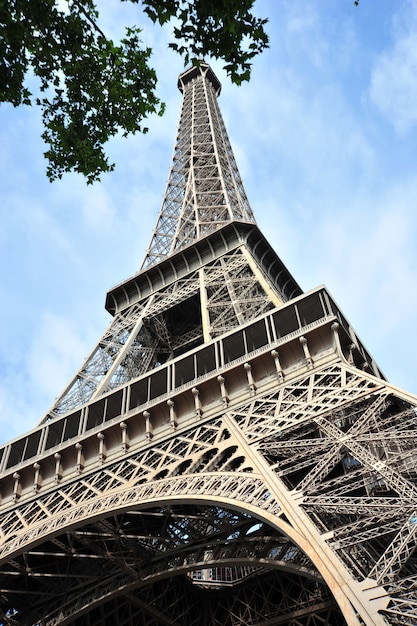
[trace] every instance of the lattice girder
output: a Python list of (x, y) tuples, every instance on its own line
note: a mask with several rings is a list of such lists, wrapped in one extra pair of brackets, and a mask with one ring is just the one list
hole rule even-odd
[[(256, 270), (252, 251), (247, 244), (247, 233), (238, 227), (231, 232), (219, 231), (215, 235), (221, 237), (223, 250), (212, 235), (205, 245), (211, 251), (206, 262), (199, 253), (197, 269), (185, 267), (182, 256), (172, 260), (167, 270), (169, 277), (162, 277), (153, 289), (149, 290), (149, 270), (142, 273), (139, 278), (149, 291), (136, 301), (118, 311), (109, 327), (72, 382), (58, 399), (41, 424), (74, 410), (99, 397), (110, 390), (121, 386), (183, 352), (234, 329), (285, 302), (288, 296), (284, 293), (274, 275), (266, 276), (264, 271)], [(284, 276), (285, 284), (291, 283), (282, 268), (277, 267)], [(131, 288), (123, 285), (119, 288), (126, 294)], [(252, 238), (255, 231), (250, 230)], [(199, 243), (204, 248), (204, 241)]]
[[(282, 581), (291, 581), (292, 586), (297, 579), (300, 589), (308, 589), (315, 580), (316, 599), (325, 597), (329, 609), (341, 617), (316, 572), (309, 567), (305, 555), (283, 536), (276, 535), (266, 536), (262, 525), (258, 524), (257, 536), (252, 534), (249, 539), (245, 539), (245, 533), (254, 525), (249, 515), (231, 514), (217, 507), (211, 510), (217, 515), (211, 520), (216, 529), (212, 542), (204, 536), (211, 532), (210, 517), (205, 514), (205, 535), (196, 525), (196, 518), (201, 517), (201, 507), (192, 509), (189, 504), (184, 515), (176, 514), (175, 506), (170, 506), (164, 515), (161, 510), (159, 526), (170, 538), (155, 562), (153, 557), (146, 556), (145, 546), (155, 555), (155, 543), (161, 544), (157, 531), (148, 532), (152, 526), (148, 522), (144, 527), (141, 554), (135, 542), (133, 555), (129, 556), (129, 552), (132, 548), (132, 541), (125, 537), (128, 532), (131, 537), (133, 530), (127, 520), (133, 516), (133, 524), (138, 518), (138, 513), (127, 513), (118, 519), (117, 527), (106, 524), (89, 525), (74, 532), (71, 548), (63, 551), (61, 541), (55, 559), (66, 573), (60, 575), (65, 581), (65, 595), (72, 597), (66, 605), (59, 604), (59, 622), (64, 623), (84, 606), (88, 605), (91, 611), (113, 593), (115, 597), (126, 594), (171, 575), (179, 576), (182, 572), (197, 571), (199, 567), (206, 571), (220, 565), (226, 573), (249, 565), (246, 573), (240, 580), (244, 582), (258, 562), (263, 572), (276, 569), (285, 571), (285, 577), (279, 580), (283, 594), (281, 604), (274, 609), (288, 616), (289, 594)], [(87, 558), (90, 551), (91, 565), (85, 564), (76, 578), (68, 575), (70, 563)], [(36, 565), (37, 551), (35, 547), (26, 558), (26, 577), (31, 574), (36, 575)], [(186, 524), (171, 532), (165, 516), (184, 519)], [(202, 538), (201, 548), (194, 540), (184, 550), (180, 544), (187, 544), (185, 537), (198, 535)], [(232, 529), (241, 533), (240, 541), (223, 542)], [(224, 523), (219, 525), (219, 513), (231, 519), (232, 524), (229, 531)], [(230, 584), (217, 576), (216, 588), (230, 589)], [(308, 613), (311, 619), (316, 609), (310, 598)], [(57, 595), (57, 589), (50, 589), (50, 579), (48, 585), (50, 600)], [(145, 512), (140, 517), (158, 515), (159, 511)], [(268, 559), (268, 553), (277, 554), (280, 545), (278, 558)], [(184, 620), (183, 624), (200, 624), (198, 618), (193, 622)], [(297, 599), (298, 607), (305, 606), (305, 600)], [(45, 623), (53, 623), (52, 612)], [(210, 587), (212, 583), (206, 579), (203, 586)], [(322, 612), (323, 606), (317, 606), (318, 616)], [(89, 576), (82, 578), (81, 572), (88, 572)], [(97, 566), (101, 573), (100, 577), (96, 577)], [(198, 552), (204, 557), (199, 563)], [(153, 566), (157, 568), (155, 574), (151, 574)], [(94, 577), (97, 581), (91, 587), (91, 581)], [(142, 562), (144, 569), (137, 569)], [(118, 564), (118, 573), (113, 569)], [(253, 623), (249, 618), (245, 623)], [(50, 568), (49, 578), (53, 575)], [(171, 543), (173, 547), (166, 551)], [(265, 608), (261, 608), (265, 617)]]
[(0, 622), (6, 624), (160, 626), (317, 626), (325, 624), (376, 626), (413, 623), (417, 602), (417, 398), (389, 384), (325, 288), (304, 293), (256, 227), (217, 104), (220, 84), (209, 67), (203, 63), (180, 76), (183, 104), (176, 145), (164, 199), (142, 270), (107, 293), (106, 308), (115, 318), (82, 367), (38, 427), (0, 448), (1, 495), (0, 538)]
[(180, 79), (180, 88), (183, 93), (183, 101), (174, 154), (167, 186), (157, 223), (142, 267), (150, 266), (168, 256), (177, 250), (187, 246), (216, 229), (223, 223), (236, 220), (256, 223), (247, 199), (217, 101), (220, 90), (220, 85), (208, 65), (201, 63), (200, 67), (185, 72)]
[[(345, 366), (333, 365), (318, 371), (308, 372), (268, 393), (256, 389), (256, 395), (238, 407), (222, 409), (217, 420), (196, 416), (196, 424), (163, 437), (125, 452), (124, 456), (81, 471), (79, 475), (29, 499), (25, 508), (21, 503), (2, 518), (2, 534), (13, 538), (2, 547), (3, 560), (17, 564), (17, 571), (25, 571), (38, 549), (29, 547), (55, 541), (55, 549), (72, 560), (83, 551), (74, 545), (89, 545), (92, 536), (87, 524), (95, 524), (94, 531), (111, 554), (105, 557), (104, 549), (88, 558), (108, 560), (115, 596), (129, 584), (133, 594), (146, 573), (139, 562), (149, 563), (149, 549), (162, 569), (156, 577), (180, 575), (179, 565), (186, 571), (206, 570), (207, 563), (213, 566), (244, 567), (243, 554), (255, 549), (258, 561), (247, 559), (244, 563), (272, 570), (264, 549), (276, 551), (285, 536), (293, 538), (286, 548), (288, 556), (279, 562), (291, 565), (295, 559), (310, 553), (311, 534), (331, 567), (344, 572), (351, 589), (350, 605), (360, 601), (352, 615), (357, 614), (367, 623), (377, 624), (375, 609), (363, 617), (363, 584), (371, 588), (372, 559), (386, 563), (399, 579), (401, 569), (409, 574), (415, 566), (412, 547), (413, 533), (404, 538), (407, 549), (400, 549), (395, 534), (401, 532), (412, 508), (414, 493), (413, 481), (408, 477), (400, 491), (369, 491), (368, 455), (372, 456), (379, 474), (386, 481), (402, 470), (391, 466), (387, 475), (381, 465), (380, 453), (392, 444), (392, 428), (386, 440), (379, 424), (396, 422), (401, 430), (402, 415), (406, 416), (403, 429), (395, 439), (395, 445), (410, 447), (405, 433), (413, 429), (414, 410), (394, 388)], [(173, 524), (171, 536), (161, 541), (149, 528), (134, 540), (134, 559), (123, 554), (132, 548), (131, 540), (126, 537), (122, 553), (115, 543), (123, 536), (123, 516), (145, 515), (152, 503), (164, 501), (193, 523), (193, 533)], [(214, 516), (201, 543), (193, 543), (191, 534), (202, 532), (201, 519), (198, 526), (196, 511), (208, 506), (213, 497), (225, 512), (235, 511), (241, 527), (260, 523), (265, 530), (253, 540), (230, 539), (231, 561), (224, 549), (220, 558), (221, 532), (231, 537), (233, 532), (219, 529)], [(311, 464), (285, 474), (276, 458), (280, 453), (279, 440), (285, 458), (294, 443), (294, 456), (314, 455), (314, 441), (321, 453), (326, 446), (339, 461), (328, 465), (329, 478), (323, 473), (318, 477)], [(362, 446), (367, 448), (366, 463), (342, 464), (350, 444), (349, 429)], [(92, 587), (88, 592), (91, 609), (105, 601), (98, 585), (94, 594)], [(314, 562), (308, 568), (321, 580), (320, 570)], [(338, 485), (345, 486), (344, 497), (333, 495)], [(281, 532), (271, 544), (271, 528)], [(352, 483), (344, 484), (351, 474), (358, 475)], [(383, 596), (387, 592), (376, 586), (375, 593)], [(304, 479), (314, 471), (315, 481)], [(108, 520), (103, 528), (96, 519)], [(305, 494), (297, 490), (305, 482)], [(157, 584), (150, 573), (149, 585)], [(109, 594), (110, 579), (104, 583)], [(363, 494), (357, 493), (361, 483)]]

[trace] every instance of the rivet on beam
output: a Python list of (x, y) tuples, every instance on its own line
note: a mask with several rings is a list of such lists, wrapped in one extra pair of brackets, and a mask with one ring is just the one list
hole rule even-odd
[(143, 414), (146, 420), (146, 438), (150, 440), (153, 436), (153, 426), (152, 426), (150, 413), (148, 411), (144, 411)]
[(302, 345), (304, 353), (308, 368), (312, 368), (313, 366), (313, 361), (310, 354), (306, 337), (302, 336), (299, 339), (301, 345)]
[(33, 490), (37, 493), (41, 487), (42, 479), (40, 472), (40, 468), (41, 468), (40, 464), (36, 461), (33, 465), (33, 467), (35, 471), (34, 475), (34, 479)]
[(225, 379), (222, 375), (218, 375), (220, 376), (217, 376), (217, 379), (220, 384), (220, 389), (222, 401), (225, 406), (227, 406), (229, 401), (225, 384)]
[(251, 395), (255, 395), (256, 391), (256, 387), (253, 376), (252, 371), (252, 367), (250, 363), (246, 363), (245, 362), (244, 367), (248, 380), (249, 387), (251, 392)]
[(84, 467), (84, 458), (82, 450), (83, 447), (81, 443), (76, 443), (75, 446), (77, 452), (76, 469), (78, 473), (81, 473)]
[(129, 447), (129, 443), (127, 429), (128, 428), (126, 423), (125, 422), (121, 422), (120, 424), (122, 441), (122, 450), (125, 454), (128, 451)]
[(176, 428), (178, 424), (177, 418), (174, 406), (174, 401), (170, 398), (167, 402), (167, 404), (169, 408), (169, 419), (170, 425), (174, 428)]
[(20, 474), (16, 472), (13, 474), (14, 484), (14, 488), (13, 492), (14, 502), (16, 502), (19, 498), (21, 494), (22, 490), (21, 484), (20, 481)]
[(97, 435), (97, 437), (99, 441), (99, 460), (102, 464), (104, 462), (106, 458), (106, 454), (105, 437), (103, 433), (99, 432)]
[(57, 451), (54, 455), (55, 463), (55, 483), (57, 484), (62, 479), (63, 471), (62, 465), (61, 462), (61, 455)]
[(284, 375), (283, 370), (281, 365), (278, 351), (274, 350), (271, 351), (271, 355), (273, 358), (275, 363), (276, 371), (278, 378), (279, 382), (282, 382), (284, 379)]
[(199, 389), (195, 387), (192, 389), (192, 393), (194, 397), (195, 407), (195, 415), (199, 417), (202, 415), (202, 407), (201, 402), (199, 396)]

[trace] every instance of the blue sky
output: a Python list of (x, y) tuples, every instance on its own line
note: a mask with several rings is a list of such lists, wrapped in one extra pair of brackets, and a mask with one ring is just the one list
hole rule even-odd
[[(231, 85), (218, 63), (211, 63), (223, 85), (220, 104), (248, 196), (260, 228), (305, 291), (324, 283), (391, 383), (416, 393), (417, 225), (417, 3), (412, 0), (362, 0), (356, 9), (352, 0), (256, 0), (256, 11), (269, 19), (270, 49), (254, 62), (252, 82), (239, 88)], [(104, 176), (101, 183), (88, 187), (80, 176), (71, 174), (52, 184), (46, 179), (39, 111), (34, 108), (0, 107), (0, 324), (0, 442), (5, 442), (35, 427), (94, 347), (111, 319), (103, 308), (107, 289), (135, 273), (141, 265), (159, 210), (169, 170), (181, 103), (176, 84), (183, 61), (167, 48), (171, 33), (148, 24), (137, 7), (126, 2), (102, 2), (101, 27), (116, 37), (127, 22), (144, 26), (143, 40), (154, 48), (153, 64), (159, 75), (159, 95), (167, 104), (166, 116), (149, 120), (149, 135), (112, 140), (107, 150), (117, 166), (114, 173)]]

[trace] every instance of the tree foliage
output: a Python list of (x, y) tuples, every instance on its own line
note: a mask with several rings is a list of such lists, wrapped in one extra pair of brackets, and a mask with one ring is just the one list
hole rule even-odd
[[(104, 143), (120, 131), (125, 136), (131, 133), (148, 132), (143, 122), (151, 113), (163, 114), (164, 108), (156, 93), (157, 75), (150, 65), (152, 50), (142, 44), (139, 29), (133, 26), (127, 27), (123, 38), (115, 44), (100, 28), (98, 10), (93, 0), (0, 0), (0, 102), (9, 102), (15, 106), (35, 104), (40, 105), (44, 125), (43, 138), (47, 146), (45, 155), (48, 160), (47, 173), (50, 180), (62, 177), (63, 173), (73, 171), (83, 174), (89, 183), (99, 179), (102, 173), (114, 169), (104, 151)], [(224, 60), (224, 66), (232, 81), (238, 84), (250, 79), (251, 60), (269, 44), (264, 28), (266, 22), (251, 13), (255, 0), (129, 0), (141, 8), (154, 23), (163, 24), (175, 19), (171, 47), (183, 56), (186, 64), (207, 57)]]

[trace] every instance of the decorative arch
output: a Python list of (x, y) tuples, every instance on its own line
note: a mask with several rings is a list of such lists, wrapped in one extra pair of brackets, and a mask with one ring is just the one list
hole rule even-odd
[[(177, 548), (178, 556), (184, 561), (174, 566), (171, 561), (162, 562), (163, 545), (157, 545), (159, 537), (155, 534), (155, 550), (161, 553), (158, 566), (146, 573), (142, 570), (141, 579), (131, 580), (135, 573), (129, 570), (129, 559), (125, 559), (123, 568), (109, 580), (100, 581), (94, 590), (88, 590), (78, 594), (77, 603), (72, 599), (70, 604), (72, 617), (63, 614), (64, 609), (61, 605), (49, 623), (72, 623), (75, 614), (82, 614), (87, 606), (92, 607), (99, 604), (114, 594), (127, 593), (165, 578), (182, 575), (211, 567), (252, 567), (256, 569), (280, 570), (285, 569), (301, 578), (322, 579), (337, 603), (348, 625), (356, 626), (359, 622), (355, 611), (347, 598), (346, 587), (332, 579), (320, 560), (319, 556), (299, 533), (292, 528), (281, 513), (279, 503), (275, 501), (259, 477), (235, 473), (176, 476), (120, 490), (105, 497), (98, 497), (83, 505), (52, 517), (9, 540), (1, 549), (1, 556), (25, 561), (38, 545), (63, 544), (62, 539), (66, 536), (67, 548), (71, 549), (82, 534), (95, 532), (99, 527), (101, 534), (119, 532), (121, 538), (129, 539), (129, 535), (113, 525), (115, 520), (129, 514), (136, 515), (165, 507), (191, 515), (198, 511), (216, 509), (226, 516), (236, 512), (236, 524), (243, 528), (246, 522), (247, 530), (254, 525), (255, 520), (260, 523), (263, 531), (267, 528), (271, 529), (270, 544), (280, 539), (284, 558), (274, 558), (258, 535), (247, 541), (247, 536), (230, 542), (230, 546), (238, 546), (241, 556), (231, 554), (226, 540), (223, 554), (218, 553), (203, 561), (201, 551), (207, 555), (216, 547), (216, 533), (213, 529), (205, 544), (197, 546), (199, 550), (185, 546), (187, 535), (183, 528), (179, 535), (184, 543)], [(110, 564), (117, 551), (112, 550), (108, 558)], [(291, 558), (288, 551), (291, 546), (295, 552)], [(309, 558), (300, 561), (301, 553)], [(225, 535), (224, 527), (217, 536)], [(188, 556), (195, 560), (187, 561)]]

